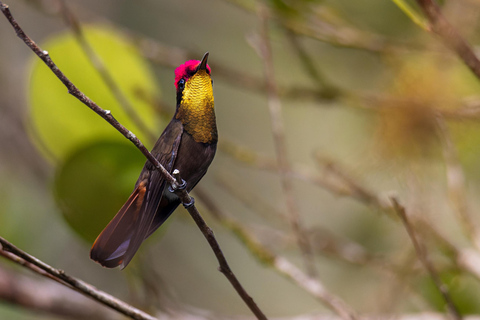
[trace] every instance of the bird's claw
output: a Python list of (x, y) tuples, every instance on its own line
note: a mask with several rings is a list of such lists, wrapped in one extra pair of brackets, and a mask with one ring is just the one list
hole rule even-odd
[(169, 192), (174, 193), (177, 191), (184, 190), (186, 188), (187, 184), (185, 180), (181, 179), (181, 184), (175, 183), (169, 186), (168, 188)]
[(195, 204), (195, 200), (194, 198), (190, 196), (190, 202), (188, 203), (183, 203), (183, 206), (187, 209), (191, 207)]

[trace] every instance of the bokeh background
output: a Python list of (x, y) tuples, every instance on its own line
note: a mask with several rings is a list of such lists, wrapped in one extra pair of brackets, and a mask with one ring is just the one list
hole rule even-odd
[[(445, 312), (445, 303), (418, 258), (400, 219), (392, 208), (390, 197), (394, 196), (404, 205), (426, 248), (428, 254), (462, 314), (479, 314), (480, 271), (465, 261), (478, 255), (480, 132), (478, 105), (479, 81), (457, 57), (390, 0), (230, 1), (226, 0), (136, 1), (12, 0), (6, 2), (24, 31), (49, 53), (62, 71), (85, 93), (129, 128), (150, 148), (171, 117), (175, 107), (174, 68), (188, 59), (199, 59), (209, 50), (220, 144), (216, 159), (198, 188), (197, 204), (205, 219), (211, 225), (235, 274), (265, 313), (272, 318), (330, 315), (331, 310), (248, 248), (250, 238), (305, 271), (305, 265), (289, 220), (285, 198), (292, 196), (305, 236), (311, 244), (318, 280), (360, 314), (397, 315)], [(103, 269), (87, 256), (91, 243), (128, 197), (145, 160), (140, 153), (113, 128), (73, 98), (36, 56), (19, 40), (3, 15), (0, 22), (0, 235), (41, 260), (154, 314), (185, 318), (187, 314), (207, 318), (250, 317), (249, 311), (219, 271), (214, 255), (186, 211), (180, 207), (165, 226), (147, 241), (125, 271)], [(122, 319), (83, 297), (0, 258), (0, 319)], [(259, 52), (268, 41), (271, 48), (290, 170), (282, 172), (294, 188), (288, 195), (282, 188), (264, 72), (266, 61)], [(478, 44), (480, 3), (468, 0), (442, 1), (443, 13), (472, 45)], [(248, 230), (248, 239), (237, 234), (204, 203), (212, 200), (219, 212)], [(423, 17), (413, 1), (397, 1), (411, 6), (410, 13)], [(112, 77), (116, 90), (108, 86), (102, 76)], [(261, 35), (265, 18), (268, 24), (268, 39)], [(12, 293), (15, 285), (32, 294)]]

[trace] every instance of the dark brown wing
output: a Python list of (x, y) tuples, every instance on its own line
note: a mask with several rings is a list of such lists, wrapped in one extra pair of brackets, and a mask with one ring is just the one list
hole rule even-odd
[[(90, 258), (99, 263), (104, 267), (113, 268), (121, 265), (122, 269), (129, 263), (141, 244), (150, 233), (151, 228), (166, 185), (162, 175), (147, 161), (142, 171), (136, 184), (135, 189), (127, 201), (94, 242), (90, 252)], [(183, 131), (183, 126), (178, 120), (172, 120), (162, 134), (152, 150), (152, 153), (167, 170), (171, 172), (177, 155)]]

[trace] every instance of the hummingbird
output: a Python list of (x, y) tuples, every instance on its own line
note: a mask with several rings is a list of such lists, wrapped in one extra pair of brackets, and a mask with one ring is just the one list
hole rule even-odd
[[(189, 60), (175, 69), (176, 109), (172, 119), (166, 127), (151, 151), (152, 155), (171, 173), (176, 169), (180, 171), (180, 175), (186, 181), (186, 189), (189, 193), (206, 173), (216, 153), (218, 137), (214, 108), (213, 85), (210, 67), (206, 64), (210, 53), (206, 52), (201, 61), (195, 60)], [(181, 202), (179, 198), (168, 185), (161, 173), (157, 171), (148, 160), (144, 166), (135, 185), (134, 190), (126, 202), (97, 238), (90, 251), (90, 258), (107, 268), (113, 268), (119, 266), (123, 269), (128, 265), (144, 240), (163, 224)]]

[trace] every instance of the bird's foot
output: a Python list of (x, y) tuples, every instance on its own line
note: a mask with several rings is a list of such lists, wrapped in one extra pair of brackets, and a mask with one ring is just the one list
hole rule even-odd
[(176, 181), (176, 183), (169, 186), (169, 191), (173, 193), (176, 191), (185, 189), (187, 184), (185, 180), (183, 180), (180, 176), (180, 172), (178, 169), (174, 169), (176, 170), (173, 170), (172, 174)]
[(195, 200), (194, 198), (190, 196), (190, 202), (188, 203), (183, 203), (183, 206), (187, 209), (191, 207), (195, 204)]

